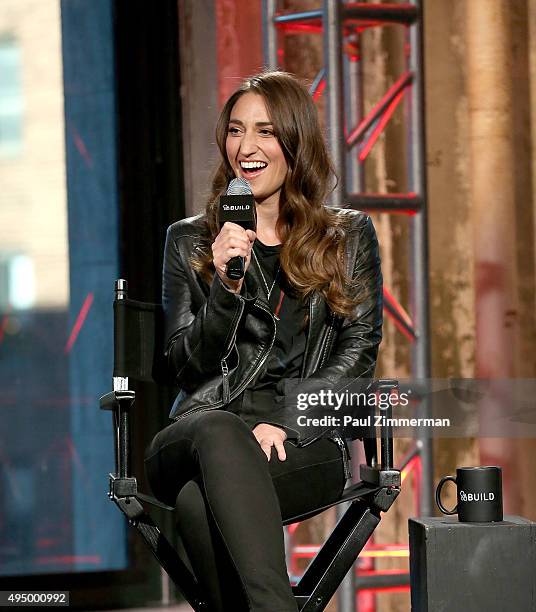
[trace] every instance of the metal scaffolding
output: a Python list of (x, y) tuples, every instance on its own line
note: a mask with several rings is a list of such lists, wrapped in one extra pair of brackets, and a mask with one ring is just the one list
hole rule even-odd
[[(340, 179), (329, 203), (334, 206), (346, 206), (371, 212), (409, 215), (410, 229), (410, 298), (409, 315), (386, 288), (384, 292), (384, 310), (411, 344), (411, 363), (413, 379), (421, 380), (430, 378), (429, 308), (428, 301), (428, 259), (423, 87), (422, 16), (421, 0), (398, 4), (388, 3), (360, 3), (325, 0), (321, 9), (289, 14), (278, 11), (277, 0), (263, 0), (264, 61), (271, 68), (284, 68), (282, 37), (288, 34), (309, 32), (322, 35), (324, 64), (310, 88), (314, 98), (326, 91), (326, 125), (330, 152)], [(362, 97), (363, 85), (361, 61), (357, 54), (351, 55), (343, 50), (350, 35), (359, 38), (363, 29), (397, 23), (405, 28), (405, 71), (365, 117), (363, 111)], [(405, 105), (405, 118), (408, 152), (407, 193), (392, 194), (364, 193), (363, 162), (397, 107), (402, 101)], [(416, 440), (415, 446), (400, 463), (400, 470), (416, 469), (417, 490), (415, 495), (418, 515), (432, 515), (433, 468), (431, 439), (423, 437)], [(385, 588), (409, 584), (409, 573), (387, 574), (373, 571), (361, 576), (351, 572), (339, 590), (339, 612), (356, 610), (356, 590)], [(296, 557), (312, 557), (316, 547), (299, 546), (291, 550), (291, 571)], [(424, 399), (419, 406), (419, 416), (426, 416), (429, 410)], [(376, 545), (369, 551), (371, 558), (380, 547)], [(391, 550), (399, 550), (396, 545)]]

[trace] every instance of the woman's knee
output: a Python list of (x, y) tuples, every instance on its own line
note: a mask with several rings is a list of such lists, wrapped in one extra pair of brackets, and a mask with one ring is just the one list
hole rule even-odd
[(212, 410), (199, 415), (199, 419), (196, 425), (194, 440), (197, 444), (201, 444), (205, 441), (212, 445), (221, 443), (226, 446), (233, 445), (243, 440), (249, 442), (255, 439), (250, 429), (242, 419), (233, 413), (222, 410)]
[(227, 411), (214, 409), (195, 413), (182, 420), (172, 423), (157, 433), (146, 450), (145, 455), (146, 462), (155, 455), (161, 453), (162, 449), (173, 447), (179, 447), (183, 451), (194, 443), (206, 440), (212, 441), (223, 436), (248, 434), (249, 429), (242, 419), (236, 415)]

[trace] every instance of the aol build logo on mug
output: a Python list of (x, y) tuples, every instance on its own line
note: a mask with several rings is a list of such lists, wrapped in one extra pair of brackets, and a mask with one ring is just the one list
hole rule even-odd
[[(456, 476), (446, 476), (441, 479), (436, 490), (436, 502), (441, 512), (448, 515), (457, 514), (459, 522), (495, 522), (503, 520), (502, 494), (502, 469), (497, 466), (485, 466), (483, 467), (464, 467), (456, 469)], [(448, 481), (453, 481), (457, 486), (457, 505), (451, 510), (446, 510), (441, 501), (441, 493), (443, 486)]]
[(464, 502), (494, 501), (496, 495), (492, 492), (480, 493), (466, 493), (465, 491), (461, 490), (459, 494), (460, 500)]

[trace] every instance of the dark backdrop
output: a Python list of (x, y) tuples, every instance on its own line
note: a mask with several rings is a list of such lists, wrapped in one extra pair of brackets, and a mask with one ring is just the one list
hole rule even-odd
[[(105, 284), (94, 300), (103, 299), (102, 309), (111, 316), (113, 287), (107, 276), (115, 274), (117, 259), (120, 277), (128, 279), (131, 297), (147, 301), (160, 301), (161, 266), (166, 227), (173, 221), (184, 217), (178, 28), (177, 0), (97, 0), (61, 0), (64, 63), (72, 88), (65, 91), (66, 106), (76, 126), (82, 126), (95, 163), (94, 169), (83, 168), (84, 160), (77, 159), (67, 125), (67, 173), (74, 204), (70, 208), (70, 247), (74, 233), (79, 233), (94, 255), (91, 269), (96, 278), (85, 278), (82, 262), (76, 275), (80, 286)], [(128, 568), (124, 571), (90, 572), (11, 577), (0, 580), (2, 589), (67, 590), (71, 591), (71, 608), (84, 610), (141, 605), (161, 598), (161, 576), (159, 567), (133, 530), (129, 530)], [(153, 434), (167, 423), (170, 399), (157, 389), (140, 388), (133, 426), (133, 456), (134, 472), (145, 491), (142, 461), (144, 448)], [(84, 512), (90, 516), (92, 507), (106, 498), (107, 476), (105, 472), (91, 475), (95, 480), (97, 493), (84, 499)], [(93, 223), (96, 211), (90, 205), (98, 200), (110, 209), (98, 211), (102, 224)], [(97, 398), (92, 395), (85, 414), (97, 413)], [(107, 368), (102, 377), (111, 385), (112, 370)], [(99, 267), (98, 254), (107, 262), (106, 273)], [(102, 368), (99, 357), (92, 367), (97, 374)], [(162, 520), (165, 529), (170, 530), (172, 520), (168, 517)], [(71, 262), (71, 290), (73, 286), (73, 262), (77, 265), (76, 256)], [(107, 323), (99, 323), (106, 334), (111, 326)], [(110, 421), (109, 444), (113, 448), (112, 426)], [(105, 365), (110, 359), (109, 350), (102, 360)], [(111, 526), (97, 525), (103, 532)], [(90, 233), (97, 231), (94, 242)]]
[[(161, 278), (162, 258), (167, 226), (185, 215), (180, 89), (179, 32), (177, 0), (159, 0), (153, 3), (142, 0), (122, 0), (115, 3), (116, 59), (117, 80), (120, 225), (120, 275), (128, 280), (130, 296), (138, 300), (159, 302), (161, 298)], [(143, 471), (143, 451), (152, 436), (169, 422), (167, 416), (172, 398), (151, 385), (136, 385), (137, 397), (132, 432), (134, 470), (143, 491), (148, 490)], [(129, 532), (132, 567), (149, 572), (146, 594), (154, 593), (154, 586), (160, 587), (160, 569), (134, 529)], [(173, 520), (169, 514), (155, 512), (155, 516), (166, 532), (172, 536)], [(135, 597), (147, 598), (141, 588)]]

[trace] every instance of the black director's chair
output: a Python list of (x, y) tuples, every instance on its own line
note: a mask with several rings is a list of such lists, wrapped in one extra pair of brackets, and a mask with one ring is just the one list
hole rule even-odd
[[(161, 565), (193, 608), (200, 611), (209, 609), (197, 581), (145, 509), (147, 504), (171, 511), (175, 509), (137, 491), (137, 479), (130, 472), (130, 452), (129, 415), (134, 406), (135, 392), (128, 389), (128, 377), (143, 381), (152, 381), (158, 384), (171, 384), (166, 378), (166, 367), (163, 356), (163, 315), (161, 305), (139, 302), (127, 298), (127, 281), (117, 280), (114, 307), (114, 364), (113, 391), (100, 398), (100, 408), (113, 411), (115, 442), (115, 472), (109, 476), (109, 496), (137, 529)], [(391, 427), (382, 427), (380, 434), (381, 462), (378, 462), (376, 438), (364, 439), (366, 464), (360, 466), (361, 481), (346, 488), (341, 498), (336, 502), (286, 520), (284, 524), (290, 524), (310, 518), (332, 506), (345, 502), (352, 502), (293, 590), (299, 609), (303, 612), (320, 611), (324, 609), (382, 518), (380, 513), (388, 510), (400, 492), (400, 471), (393, 469), (393, 443)], [(396, 380), (379, 380), (375, 384), (377, 390), (387, 393), (399, 386)], [(390, 419), (393, 410), (390, 405), (383, 414)]]

